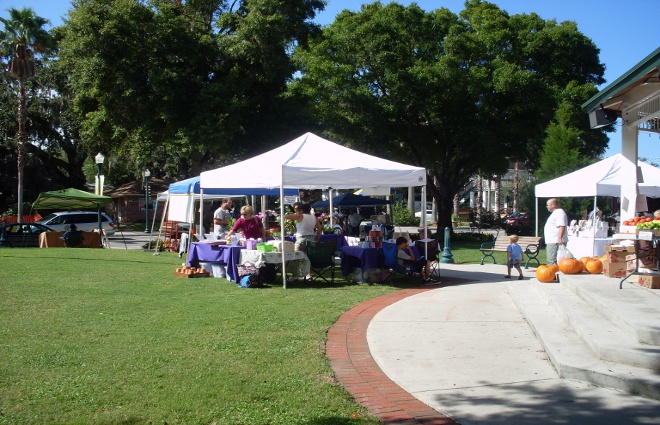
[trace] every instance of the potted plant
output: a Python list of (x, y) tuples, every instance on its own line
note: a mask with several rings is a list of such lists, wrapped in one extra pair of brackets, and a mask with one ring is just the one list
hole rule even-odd
[(451, 219), (453, 228), (454, 227), (459, 227), (461, 224), (460, 216), (456, 215), (457, 214), (452, 214)]

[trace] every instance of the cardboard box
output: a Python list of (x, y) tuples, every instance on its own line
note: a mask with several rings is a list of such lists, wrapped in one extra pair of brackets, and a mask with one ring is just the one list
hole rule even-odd
[(626, 261), (628, 270), (635, 270), (636, 267), (643, 268), (649, 268), (653, 269), (656, 268), (657, 262), (657, 258), (653, 256), (640, 256), (638, 259), (634, 254), (626, 256)]
[[(612, 263), (625, 263), (627, 258), (630, 254), (629, 254), (625, 252), (611, 252), (605, 254), (605, 261)], [(634, 255), (636, 254), (631, 254)]]
[(619, 229), (619, 233), (635, 235), (637, 230), (636, 226), (629, 226), (621, 225)]
[(634, 246), (614, 245), (605, 245), (605, 250), (607, 253), (612, 252), (628, 252), (633, 253), (635, 252), (635, 248)]
[(660, 236), (660, 229), (642, 229), (636, 228), (636, 234), (639, 235), (641, 231), (642, 232), (647, 232), (652, 234), (652, 236)]
[(660, 273), (651, 273), (649, 274), (644, 274), (636, 275), (637, 281), (638, 284), (647, 288), (654, 289), (660, 289)]
[(628, 273), (627, 269), (627, 265), (625, 261), (623, 262), (611, 263), (606, 260), (603, 264), (603, 274), (607, 277), (612, 277), (621, 278), (625, 277)]

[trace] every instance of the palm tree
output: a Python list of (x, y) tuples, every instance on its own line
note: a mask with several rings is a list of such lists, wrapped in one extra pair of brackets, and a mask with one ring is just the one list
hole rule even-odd
[(18, 116), (17, 149), (18, 182), (17, 209), (19, 221), (23, 218), (23, 174), (25, 150), (25, 145), (27, 141), (26, 123), (27, 119), (27, 105), (26, 82), (35, 75), (35, 54), (47, 54), (52, 46), (52, 36), (43, 28), (49, 21), (36, 15), (32, 9), (28, 8), (20, 9), (8, 8), (10, 19), (0, 18), (0, 22), (4, 25), (4, 30), (0, 32), (0, 56), (9, 58), (8, 69), (9, 76), (17, 80), (18, 84)]

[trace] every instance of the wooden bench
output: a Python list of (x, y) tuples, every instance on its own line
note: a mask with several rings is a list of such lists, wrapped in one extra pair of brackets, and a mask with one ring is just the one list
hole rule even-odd
[[(495, 265), (497, 263), (493, 255), (494, 252), (506, 252), (507, 248), (510, 244), (509, 240), (510, 236), (503, 233), (498, 235), (494, 242), (481, 243), (480, 251), (484, 254), (480, 264), (483, 265), (486, 258), (490, 257)], [(525, 267), (527, 270), (530, 261), (536, 261), (538, 267), (540, 266), (540, 262), (537, 257), (540, 251), (540, 241), (541, 237), (525, 236), (520, 236), (517, 243), (524, 249), (524, 253), (526, 257)]]

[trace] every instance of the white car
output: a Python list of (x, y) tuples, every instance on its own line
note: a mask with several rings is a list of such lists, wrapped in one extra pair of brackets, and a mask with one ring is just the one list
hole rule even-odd
[[(50, 214), (36, 222), (47, 226), (55, 231), (65, 231), (69, 230), (71, 224), (75, 224), (78, 230), (86, 232), (90, 232), (98, 229), (98, 212), (86, 211), (65, 211)], [(106, 213), (101, 213), (102, 228), (108, 236), (114, 235), (115, 231), (113, 220)]]
[[(427, 220), (432, 219), (433, 217), (432, 210), (427, 210), (426, 212), (426, 216)], [(420, 218), (421, 218), (422, 214), (422, 211), (420, 211), (415, 213), (415, 217)]]

